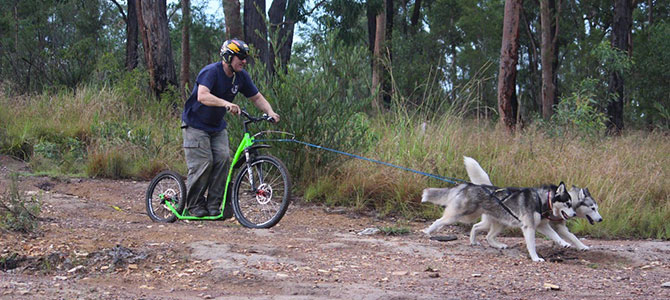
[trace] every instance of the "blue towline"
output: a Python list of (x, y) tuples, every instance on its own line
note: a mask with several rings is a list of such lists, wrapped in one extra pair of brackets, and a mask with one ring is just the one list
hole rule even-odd
[(258, 139), (254, 142), (291, 142), (305, 145), (311, 147), (328, 151), (351, 157), (359, 159), (392, 167), (422, 175), (436, 179), (453, 184), (457, 184), (460, 182), (466, 183), (467, 181), (461, 179), (449, 177), (445, 177), (437, 175), (419, 171), (404, 167), (381, 161), (364, 157), (357, 155), (333, 149), (309, 143), (293, 139)]

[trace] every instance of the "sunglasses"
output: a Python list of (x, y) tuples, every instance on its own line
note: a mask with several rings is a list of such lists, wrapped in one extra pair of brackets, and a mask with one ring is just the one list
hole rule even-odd
[(236, 56), (241, 60), (245, 60), (248, 56), (249, 55), (243, 54), (237, 54), (234, 56)]

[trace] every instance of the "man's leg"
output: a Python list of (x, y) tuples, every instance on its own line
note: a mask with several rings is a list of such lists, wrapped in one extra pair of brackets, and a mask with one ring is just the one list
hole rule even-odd
[[(226, 129), (221, 132), (211, 135), (211, 146), (213, 158), (212, 170), (208, 185), (207, 206), (210, 215), (212, 216), (221, 214), (221, 205), (227, 177), (230, 166), (230, 153), (228, 135)], [(230, 206), (230, 201), (226, 201), (226, 209)], [(229, 185), (229, 189), (233, 188)]]
[(187, 126), (182, 129), (183, 137), (183, 145), (188, 171), (186, 184), (187, 192), (187, 206), (191, 215), (200, 217), (207, 214), (206, 205), (203, 195), (206, 189), (212, 168), (212, 152), (210, 146), (210, 137), (207, 132)]

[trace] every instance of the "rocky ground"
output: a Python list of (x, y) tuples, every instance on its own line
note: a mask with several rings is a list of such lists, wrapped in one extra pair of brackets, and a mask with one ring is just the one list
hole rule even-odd
[[(654, 240), (584, 240), (592, 249), (585, 252), (554, 247), (550, 241), (538, 237), (538, 253), (548, 261), (536, 264), (530, 260), (521, 237), (511, 236), (501, 238), (511, 249), (497, 250), (489, 247), (482, 238), (482, 246), (470, 246), (467, 237), (469, 226), (448, 226), (438, 234), (456, 236), (457, 240), (445, 242), (431, 240), (418, 230), (428, 226), (429, 222), (401, 222), (353, 213), (346, 209), (330, 208), (295, 202), (279, 225), (269, 230), (253, 230), (242, 227), (235, 221), (153, 223), (145, 213), (144, 195), (149, 182), (90, 179), (61, 179), (20, 176), (20, 187), (29, 195), (37, 195), (43, 202), (38, 232), (28, 234), (0, 231), (0, 299), (381, 299), (582, 299), (586, 298), (635, 299), (670, 299), (670, 242)], [(11, 171), (28, 172), (24, 164), (6, 157), (0, 157), (0, 194), (5, 196)], [(410, 232), (402, 235), (360, 234), (365, 228), (409, 228)]]

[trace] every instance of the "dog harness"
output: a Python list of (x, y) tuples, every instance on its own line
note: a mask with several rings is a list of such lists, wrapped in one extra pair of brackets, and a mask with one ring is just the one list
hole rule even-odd
[[(513, 195), (523, 190), (517, 190), (510, 192), (511, 188), (503, 189), (498, 189), (492, 192), (484, 186), (480, 185), (481, 188), (485, 191), (503, 207), (503, 209), (516, 219), (517, 221), (521, 222), (519, 218), (506, 206), (503, 202), (509, 198)], [(506, 192), (507, 194), (502, 200), (498, 198), (495, 194), (501, 192)]]

